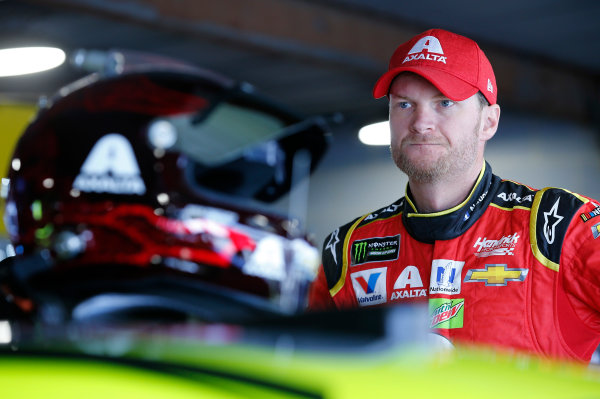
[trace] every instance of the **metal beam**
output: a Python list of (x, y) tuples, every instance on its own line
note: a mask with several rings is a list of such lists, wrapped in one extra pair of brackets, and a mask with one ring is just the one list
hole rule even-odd
[[(172, 32), (226, 42), (258, 51), (296, 57), (302, 62), (320, 63), (329, 67), (338, 67), (358, 73), (376, 74), (385, 71), (389, 57), (398, 45), (420, 31), (408, 24), (379, 15), (367, 14), (356, 8), (344, 8), (338, 3), (301, 0), (140, 0), (123, 2), (119, 0), (30, 0), (31, 3), (41, 3), (90, 13)], [(596, 117), (599, 102), (598, 77), (564, 65), (559, 66), (550, 62), (479, 43), (494, 66), (498, 82), (499, 102), (503, 105), (525, 111), (586, 121)]]

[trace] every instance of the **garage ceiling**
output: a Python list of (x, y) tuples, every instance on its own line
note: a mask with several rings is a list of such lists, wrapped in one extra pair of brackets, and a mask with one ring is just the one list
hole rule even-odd
[[(592, 0), (580, 1), (536, 0), (495, 2), (491, 7), (479, 2), (465, 0), (404, 2), (392, 0), (221, 0), (217, 2), (200, 0), (0, 0), (0, 48), (20, 45), (47, 44), (60, 46), (68, 51), (79, 49), (131, 49), (177, 58), (253, 84), (262, 92), (305, 114), (343, 114), (347, 123), (355, 125), (385, 117), (387, 110), (384, 103), (374, 100), (370, 95), (373, 83), (386, 67), (388, 58), (398, 44), (429, 27), (441, 27), (465, 34), (477, 40), (495, 66), (499, 88), (499, 101), (505, 107), (536, 113), (594, 122), (599, 119), (600, 29), (600, 2)], [(65, 65), (55, 70), (17, 78), (0, 78), (0, 98), (28, 101), (51, 93), (84, 73), (70, 65)]]

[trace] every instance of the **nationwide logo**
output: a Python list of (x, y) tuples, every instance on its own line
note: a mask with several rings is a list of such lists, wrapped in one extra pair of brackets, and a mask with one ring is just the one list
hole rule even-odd
[(469, 211), (472, 212), (473, 212), (478, 205), (485, 199), (488, 194), (489, 190), (486, 190), (485, 192), (481, 194), (475, 202), (470, 206)]
[(464, 299), (431, 298), (429, 302), (430, 322), (430, 328), (442, 328), (446, 329), (461, 328), (463, 327), (464, 312)]
[(73, 184), (73, 188), (83, 192), (92, 192), (131, 195), (142, 195), (146, 192), (146, 188), (132, 147), (129, 141), (123, 135), (112, 133), (104, 136), (96, 142), (82, 166), (79, 174)]
[(369, 269), (357, 272), (351, 274), (351, 279), (357, 300), (360, 306), (368, 306), (385, 303), (387, 299), (387, 280), (386, 276), (387, 272), (387, 267), (383, 267), (381, 268)]
[(600, 215), (600, 207), (596, 207), (595, 209), (588, 213), (584, 213), (580, 214), (581, 219), (585, 222), (599, 215)]
[(513, 235), (504, 236), (498, 240), (489, 240), (485, 237), (483, 238), (479, 237), (473, 247), (478, 249), (474, 256), (481, 257), (485, 257), (497, 255), (514, 255), (514, 250), (520, 237), (516, 232)]
[(429, 291), (430, 294), (448, 294), (452, 295), (461, 293), (461, 273), (465, 262), (443, 259), (434, 259), (432, 263), (431, 275)]
[[(403, 62), (403, 64), (410, 61), (421, 60), (426, 60), (440, 62), (446, 64), (447, 57), (442, 55), (444, 54), (442, 47), (439, 41), (436, 37), (432, 36), (425, 36), (418, 41), (412, 48), (408, 53), (406, 57)], [(423, 52), (427, 50), (426, 54)]]
[(400, 235), (395, 236), (371, 238), (353, 242), (351, 254), (351, 265), (353, 266), (369, 262), (389, 261), (397, 259), (399, 255), (400, 239)]
[(472, 269), (467, 272), (464, 281), (467, 282), (484, 282), (486, 286), (506, 286), (509, 281), (520, 282), (525, 280), (529, 270), (522, 268), (510, 268), (505, 264), (490, 264), (485, 265), (485, 269)]
[(427, 292), (423, 285), (418, 268), (415, 266), (408, 266), (401, 272), (394, 285), (394, 291), (391, 296), (392, 301), (401, 299), (425, 297), (427, 296)]

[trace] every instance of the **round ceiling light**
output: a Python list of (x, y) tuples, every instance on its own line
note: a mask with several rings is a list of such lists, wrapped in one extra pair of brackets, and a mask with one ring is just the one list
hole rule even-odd
[(65, 61), (66, 57), (65, 52), (61, 49), (49, 47), (25, 47), (19, 48), (0, 49), (0, 77), (24, 75), (43, 71), (54, 68), (61, 65)]
[(382, 121), (384, 122), (379, 122), (368, 125), (361, 128), (358, 135), (359, 139), (363, 144), (370, 145), (383, 145), (390, 146), (390, 130), (388, 121)]

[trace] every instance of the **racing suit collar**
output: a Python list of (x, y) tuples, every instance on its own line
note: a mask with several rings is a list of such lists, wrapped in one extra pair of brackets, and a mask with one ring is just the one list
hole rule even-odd
[(493, 196), (488, 194), (495, 189), (500, 182), (500, 178), (492, 174), (491, 166), (485, 161), (476, 183), (468, 197), (460, 204), (450, 209), (439, 212), (426, 214), (418, 213), (411, 197), (410, 187), (407, 185), (405, 200), (403, 204), (402, 220), (409, 234), (419, 241), (432, 243), (436, 240), (446, 240), (455, 238), (464, 233), (483, 213), (491, 201)]

